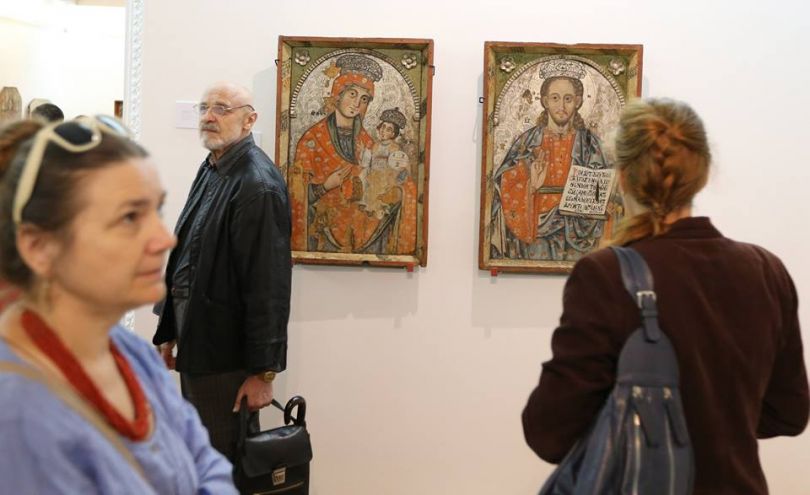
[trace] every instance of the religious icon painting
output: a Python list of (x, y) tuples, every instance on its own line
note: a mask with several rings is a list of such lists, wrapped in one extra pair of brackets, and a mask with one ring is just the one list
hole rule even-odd
[(562, 273), (569, 272), (577, 260), (609, 240), (623, 213), (610, 141), (622, 108), (629, 99), (641, 96), (642, 45), (564, 45), (554, 44), (486, 42), (484, 52), (484, 113), (479, 250), (479, 268), (492, 271)]
[(281, 36), (279, 42), (276, 160), (287, 180), (292, 210), (292, 246), (294, 263), (412, 267), (427, 263), (428, 182), (430, 139), (433, 41), (424, 39), (375, 39), (291, 37)]

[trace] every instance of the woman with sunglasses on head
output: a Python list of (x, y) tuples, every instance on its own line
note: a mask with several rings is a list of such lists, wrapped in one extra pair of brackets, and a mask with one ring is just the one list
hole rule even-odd
[[(677, 101), (652, 99), (630, 103), (622, 112), (616, 137), (616, 160), (627, 216), (613, 243), (630, 246), (641, 254), (651, 270), (660, 326), (672, 342), (680, 370), (680, 392), (695, 461), (694, 494), (767, 494), (767, 485), (759, 460), (757, 439), (800, 434), (807, 424), (810, 403), (798, 316), (798, 298), (792, 279), (780, 260), (762, 247), (725, 238), (706, 217), (692, 217), (692, 200), (708, 181), (711, 154), (702, 121), (690, 107)], [(553, 359), (544, 363), (540, 381), (522, 414), (526, 441), (542, 459), (558, 464), (576, 441), (586, 433), (615, 384), (617, 360), (627, 338), (640, 324), (639, 309), (624, 288), (616, 255), (605, 248), (581, 259), (572, 270), (564, 291), (562, 316), (552, 338)]]
[(0, 130), (0, 174), (4, 175), (0, 196), (0, 277), (19, 288), (23, 296), (0, 316), (0, 478), (6, 493), (234, 494), (230, 464), (213, 449), (194, 409), (182, 399), (154, 348), (117, 324), (127, 310), (160, 300), (165, 294), (162, 272), (165, 257), (176, 241), (158, 216), (165, 193), (145, 151), (127, 137), (127, 130), (111, 117), (100, 117), (44, 126), (34, 121), (20, 121)]

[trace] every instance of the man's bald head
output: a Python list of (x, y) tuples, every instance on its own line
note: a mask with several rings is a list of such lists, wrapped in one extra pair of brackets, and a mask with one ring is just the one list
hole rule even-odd
[(253, 104), (252, 92), (246, 87), (229, 82), (220, 82), (212, 85), (205, 91), (200, 103), (200, 120), (199, 124), (201, 140), (205, 148), (211, 151), (212, 155), (217, 159), (235, 144), (249, 135), (257, 117)]
[(217, 92), (231, 97), (237, 106), (246, 105), (253, 105), (253, 92), (248, 88), (238, 84), (226, 81), (220, 81), (209, 86), (203, 93), (203, 100), (210, 92)]

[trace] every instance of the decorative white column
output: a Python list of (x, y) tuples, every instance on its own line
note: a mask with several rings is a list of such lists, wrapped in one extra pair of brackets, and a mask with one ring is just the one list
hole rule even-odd
[[(144, 10), (144, 0), (128, 0), (126, 8), (126, 44), (125, 67), (124, 120), (136, 139), (140, 139), (141, 125), (141, 86)], [(130, 330), (134, 330), (135, 316), (134, 311), (130, 311), (125, 314), (121, 324)]]

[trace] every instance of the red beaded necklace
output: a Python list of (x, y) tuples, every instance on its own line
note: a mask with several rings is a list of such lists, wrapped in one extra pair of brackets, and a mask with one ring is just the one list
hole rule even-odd
[(111, 340), (110, 349), (118, 369), (124, 380), (135, 408), (135, 416), (133, 421), (128, 421), (108, 402), (71, 352), (48, 325), (33, 311), (27, 309), (22, 312), (21, 320), (22, 326), (28, 336), (37, 347), (42, 352), (58, 367), (74, 388), (83, 398), (98, 410), (110, 425), (123, 436), (134, 441), (144, 440), (150, 432), (150, 414), (148, 402), (138, 380), (127, 361)]

